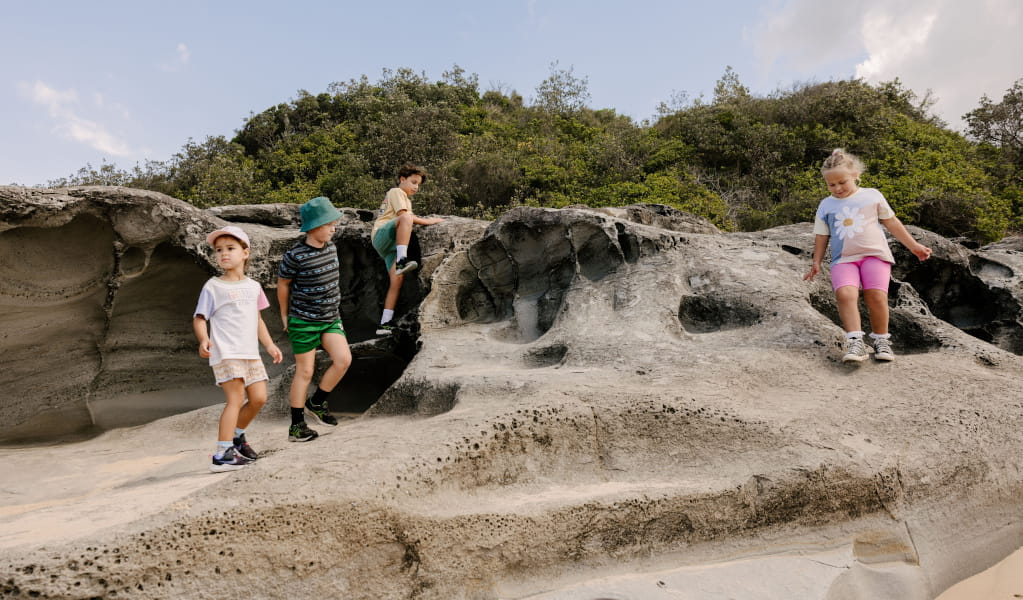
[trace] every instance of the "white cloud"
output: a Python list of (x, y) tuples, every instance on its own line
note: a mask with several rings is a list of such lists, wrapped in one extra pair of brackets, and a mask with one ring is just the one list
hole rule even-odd
[(188, 64), (190, 59), (190, 52), (187, 46), (183, 43), (178, 43), (177, 48), (177, 52), (179, 60), (182, 64)]
[[(75, 90), (58, 90), (40, 81), (30, 82), (18, 82), (18, 88), (20, 93), (34, 103), (46, 108), (54, 126), (54, 131), (62, 136), (87, 145), (108, 155), (120, 157), (132, 155), (129, 145), (112, 134), (101, 124), (78, 115), (79, 98)], [(95, 96), (98, 101), (102, 96)]]
[(177, 72), (189, 64), (191, 55), (190, 51), (186, 44), (179, 42), (175, 48), (175, 59), (160, 64), (160, 69), (167, 72)]
[(956, 0), (903, 0), (897, 3), (881, 0), (853, 0), (834, 5), (813, 0), (789, 0), (747, 33), (747, 39), (753, 43), (765, 72), (792, 72), (792, 78), (839, 79), (857, 76), (871, 82), (888, 81), (897, 78), (921, 96), (930, 89), (938, 100), (933, 109), (954, 128), (962, 128), (961, 116), (976, 107), (982, 94), (999, 100), (1013, 82), (1023, 76), (1023, 36), (1018, 32), (1023, 23), (1023, 3), (1013, 0), (982, 0), (975, 2)]

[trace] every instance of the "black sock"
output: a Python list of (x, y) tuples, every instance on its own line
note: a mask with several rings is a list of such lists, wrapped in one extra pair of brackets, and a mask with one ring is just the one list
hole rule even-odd
[(318, 386), (314, 393), (311, 397), (308, 402), (312, 406), (318, 408), (326, 406), (328, 396), (330, 392), (325, 391)]
[(295, 425), (299, 423), (304, 422), (304, 408), (299, 408), (291, 407), (291, 413), (292, 425)]

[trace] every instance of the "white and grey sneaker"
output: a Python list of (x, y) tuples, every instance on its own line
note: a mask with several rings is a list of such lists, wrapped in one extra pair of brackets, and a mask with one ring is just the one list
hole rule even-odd
[(852, 338), (846, 338), (845, 347), (845, 353), (841, 360), (844, 362), (862, 362), (868, 358), (868, 353), (862, 337), (856, 337)]
[(895, 356), (892, 350), (890, 339), (886, 338), (875, 338), (873, 342), (875, 360), (882, 361), (893, 361)]
[(395, 263), (395, 275), (401, 275), (407, 272), (415, 271), (419, 266), (417, 262), (404, 257)]

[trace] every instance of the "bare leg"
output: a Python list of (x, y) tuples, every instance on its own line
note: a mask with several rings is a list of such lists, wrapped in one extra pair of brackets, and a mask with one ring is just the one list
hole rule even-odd
[(864, 291), (864, 299), (869, 312), (869, 317), (871, 326), (871, 330), (873, 334), (883, 335), (888, 333), (889, 319), (888, 295), (884, 290), (874, 289), (868, 289)]
[(406, 211), (401, 213), (396, 217), (395, 234), (395, 241), (396, 245), (408, 245), (410, 240), (413, 226), (413, 222), (412, 215)]
[(337, 333), (327, 333), (322, 335), (321, 342), (323, 347), (331, 357), (332, 363), (323, 374), (319, 383), (319, 388), (327, 392), (332, 391), (344, 376), (352, 362), (352, 355), (345, 336)]
[(840, 318), (842, 325), (846, 332), (860, 331), (861, 323), (858, 304), (859, 296), (859, 290), (857, 286), (841, 286), (835, 293)]
[(260, 411), (267, 401), (267, 390), (266, 381), (260, 381), (250, 385), (246, 390), (248, 401), (242, 406), (237, 419), (237, 428), (244, 429), (248, 427)]
[(384, 303), (384, 309), (394, 310), (398, 299), (403, 281), (404, 275), (396, 275), (394, 265), (388, 273), (390, 280)]
[(289, 405), (293, 408), (304, 408), (306, 401), (306, 396), (308, 388), (314, 373), (315, 363), (315, 349), (304, 353), (295, 355), (296, 364), (295, 373), (289, 392)]
[(238, 423), (240, 410), (245, 399), (245, 393), (244, 380), (240, 378), (235, 378), (229, 381), (225, 382), (221, 385), (226, 397), (226, 403), (219, 421), (218, 440), (228, 442), (232, 441), (234, 436), (234, 430)]

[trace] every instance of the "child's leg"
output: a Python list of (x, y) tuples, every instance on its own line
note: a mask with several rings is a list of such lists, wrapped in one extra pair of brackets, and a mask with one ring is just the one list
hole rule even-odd
[(289, 403), (291, 407), (300, 409), (305, 406), (307, 390), (313, 376), (315, 367), (315, 349), (304, 353), (295, 355), (296, 364), (295, 373), (289, 392)]
[(858, 287), (852, 286), (844, 286), (835, 290), (837, 305), (840, 319), (843, 327), (847, 333), (850, 332), (860, 331), (861, 325), (861, 321), (858, 304), (859, 296), (859, 291)]
[(411, 214), (407, 211), (399, 214), (395, 219), (395, 244), (401, 246), (408, 246), (411, 238), (411, 234), (413, 227), (413, 219)]
[(266, 381), (259, 381), (252, 384), (245, 390), (248, 400), (240, 409), (237, 419), (237, 427), (243, 429), (247, 428), (260, 411), (267, 401), (267, 390)]
[(234, 435), (234, 431), (239, 421), (239, 415), (245, 399), (245, 393), (244, 380), (241, 378), (235, 378), (220, 384), (226, 396), (226, 403), (219, 422), (218, 439), (219, 442), (232, 442)]
[(394, 267), (393, 264), (388, 274), (390, 282), (384, 301), (384, 309), (389, 310), (393, 312), (399, 297), (400, 291), (403, 281), (404, 275), (396, 275), (394, 271)]
[(843, 327), (847, 333), (860, 331), (861, 323), (858, 304), (859, 298), (859, 291), (861, 283), (859, 265), (855, 263), (837, 263), (831, 267), (831, 277), (840, 319)]
[[(412, 215), (406, 211), (401, 213), (395, 220), (395, 227), (394, 231), (396, 252), (396, 258), (400, 259), (404, 257), (400, 249), (406, 249), (409, 244), (413, 227)], [(395, 268), (393, 264), (388, 272), (389, 278), (389, 287), (385, 296), (384, 307), (385, 310), (393, 311), (396, 305), (404, 278), (403, 274), (395, 274)]]
[(323, 374), (318, 387), (327, 392), (332, 391), (346, 373), (352, 362), (352, 355), (345, 336), (337, 333), (324, 333), (321, 338), (322, 347), (330, 355), (332, 362)]
[(872, 334), (883, 335), (888, 334), (889, 318), (888, 293), (891, 271), (891, 264), (879, 259), (871, 257), (863, 260), (860, 269), (862, 283), (864, 291), (864, 299), (869, 312)]
[(869, 312), (869, 318), (871, 326), (871, 332), (880, 335), (888, 334), (889, 318), (889, 309), (887, 292), (875, 289), (864, 289), (864, 300)]

